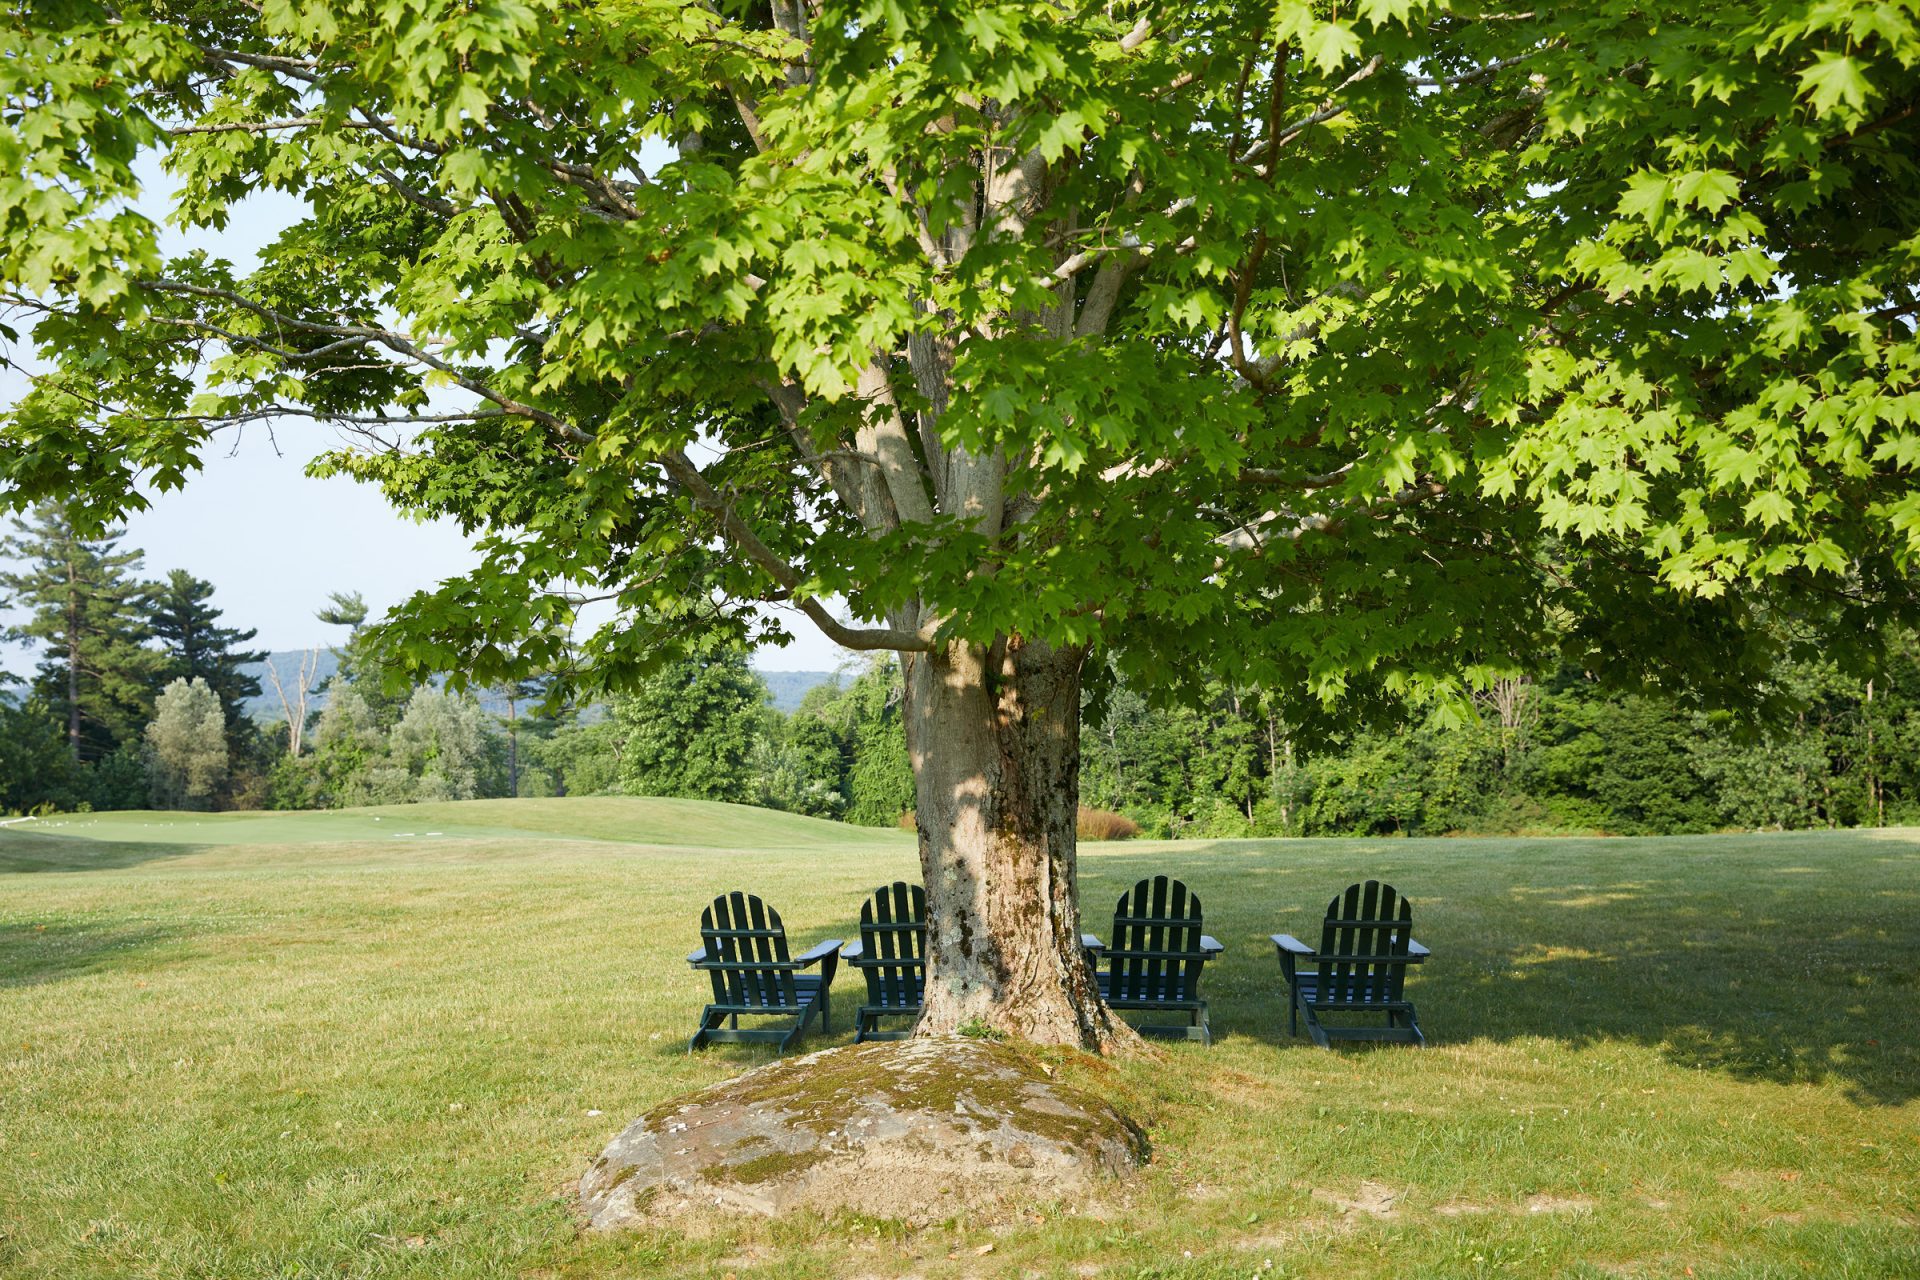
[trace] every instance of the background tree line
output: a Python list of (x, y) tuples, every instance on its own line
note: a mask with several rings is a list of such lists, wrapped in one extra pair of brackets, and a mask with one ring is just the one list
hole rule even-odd
[(1659, 689), (1627, 694), (1606, 691), (1592, 675), (1566, 665), (1541, 680), (1501, 680), (1478, 696), (1474, 716), (1376, 717), (1370, 722), (1291, 726), (1276, 712), (1274, 700), (1214, 685), (1205, 706), (1158, 708), (1124, 687), (1112, 691), (1104, 720), (1083, 729), (1083, 802), (1126, 812), (1150, 835), (1191, 837), (1576, 833), (1669, 834), (1717, 830), (1920, 823), (1920, 645), (1903, 633), (1876, 679), (1853, 678), (1818, 658), (1784, 658), (1776, 664), (1758, 715), (1703, 709)]
[[(1920, 642), (1902, 633), (1875, 679), (1858, 679), (1819, 657), (1782, 657), (1749, 714), (1700, 708), (1669, 692), (1607, 692), (1593, 675), (1566, 665), (1544, 679), (1498, 681), (1481, 694), (1472, 715), (1410, 717), (1385, 703), (1345, 725), (1336, 714), (1311, 725), (1288, 725), (1276, 698), (1215, 685), (1203, 705), (1155, 705), (1118, 682), (1091, 697), (1082, 734), (1082, 802), (1128, 815), (1149, 835), (1221, 838), (1242, 836), (1572, 832), (1648, 833), (1920, 823)], [(759, 678), (737, 652), (668, 667), (602, 716), (523, 721), (521, 795), (613, 793), (681, 796), (759, 805), (869, 825), (892, 825), (913, 805), (913, 794), (900, 715), (900, 676), (892, 659), (872, 661), (846, 684), (816, 686), (790, 716), (771, 709)]]
[[(548, 708), (549, 683), (531, 679), (494, 692), (507, 714), (488, 714), (475, 698), (428, 685), (398, 692), (364, 629), (368, 608), (355, 593), (335, 593), (315, 617), (345, 630), (336, 672), (315, 687), (282, 688), (283, 719), (262, 723), (244, 709), (264, 691), (249, 669), (269, 656), (247, 647), (257, 632), (224, 626), (209, 583), (176, 569), (163, 581), (145, 580), (142, 551), (122, 548), (120, 532), (83, 535), (58, 503), (47, 503), (0, 540), (0, 592), (23, 617), (5, 636), (35, 649), (33, 676), (0, 691), (0, 810), (306, 808), (498, 797), (618, 793), (681, 796), (754, 804), (872, 824), (892, 823), (912, 804), (895, 667), (877, 667), (840, 686), (816, 687), (793, 717), (779, 714), (742, 653), (674, 665), (608, 706)], [(309, 694), (324, 694), (324, 708), (309, 712)]]
[[(897, 664), (885, 657), (811, 690), (791, 715), (769, 706), (767, 688), (738, 649), (674, 663), (607, 705), (552, 708), (540, 679), (496, 691), (504, 716), (432, 685), (397, 693), (364, 629), (368, 610), (356, 595), (337, 592), (316, 618), (347, 630), (321, 712), (289, 698), (286, 720), (262, 725), (242, 709), (262, 688), (245, 669), (267, 656), (246, 647), (256, 632), (224, 626), (209, 584), (183, 571), (143, 581), (141, 552), (78, 534), (58, 504), (46, 504), (0, 545), (13, 564), (0, 583), (24, 618), (9, 637), (39, 647), (34, 677), (0, 704), (0, 808), (305, 808), (512, 796), (615, 794), (679, 796), (763, 806), (866, 825), (893, 825), (913, 804)], [(1128, 815), (1149, 835), (1202, 837), (1608, 831), (1627, 834), (1920, 822), (1920, 641), (1897, 633), (1874, 679), (1848, 676), (1830, 659), (1784, 649), (1749, 715), (1702, 709), (1660, 690), (1615, 694), (1572, 665), (1537, 680), (1502, 679), (1480, 693), (1474, 715), (1408, 714), (1361, 695), (1310, 724), (1289, 724), (1276, 697), (1214, 684), (1200, 703), (1156, 705), (1112, 675), (1091, 682), (1082, 740), (1082, 801)]]

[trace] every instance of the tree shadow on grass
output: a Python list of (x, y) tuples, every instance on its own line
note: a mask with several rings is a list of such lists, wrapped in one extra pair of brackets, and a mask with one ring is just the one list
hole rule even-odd
[(1476, 848), (1353, 841), (1351, 849), (1223, 844), (1194, 855), (1177, 851), (1102, 854), (1082, 885), (1087, 928), (1104, 925), (1110, 897), (1141, 876), (1162, 873), (1184, 877), (1205, 903), (1207, 927), (1230, 948), (1204, 979), (1216, 1034), (1247, 1034), (1308, 1047), (1286, 1032), (1287, 993), (1268, 934), (1284, 931), (1316, 943), (1328, 901), (1348, 884), (1370, 876), (1392, 882), (1414, 902), (1414, 933), (1434, 955), (1408, 982), (1430, 1043), (1546, 1037), (1579, 1047), (1613, 1040), (1651, 1046), (1676, 1065), (1774, 1084), (1838, 1082), (1856, 1101), (1896, 1106), (1920, 1095), (1920, 859), (1907, 847), (1860, 844), (1845, 856), (1796, 857), (1790, 848), (1750, 840), (1682, 853), (1603, 841), (1565, 841), (1533, 858), (1486, 858)]
[(93, 838), (47, 835), (14, 829), (0, 832), (0, 875), (123, 869), (199, 853), (214, 847), (208, 844), (102, 840)]
[(154, 949), (177, 938), (179, 930), (163, 926), (62, 922), (28, 923), (0, 924), (0, 989), (37, 986), (134, 966), (143, 962)]

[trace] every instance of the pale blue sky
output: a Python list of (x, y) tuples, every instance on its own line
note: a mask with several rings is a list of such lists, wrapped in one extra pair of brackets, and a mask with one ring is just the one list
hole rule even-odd
[[(238, 436), (224, 435), (182, 492), (152, 495), (152, 509), (129, 517), (124, 545), (146, 551), (146, 574), (155, 579), (178, 567), (212, 582), (229, 624), (259, 629), (258, 645), (279, 650), (337, 641), (340, 633), (313, 618), (331, 591), (360, 591), (377, 614), (475, 561), (470, 545), (451, 522), (417, 523), (397, 515), (372, 488), (343, 479), (313, 480), (303, 474), (307, 461), (343, 441), (334, 429), (307, 422), (286, 422), (269, 431), (256, 423)], [(298, 203), (272, 192), (241, 205), (229, 227), (220, 234), (167, 232), (168, 253), (200, 246), (246, 269), (263, 246), (300, 213)], [(756, 655), (756, 665), (772, 670), (832, 670), (849, 655), (797, 616), (789, 625), (795, 644)], [(33, 656), (17, 645), (0, 645), (0, 666), (22, 673), (31, 668)], [(0, 406), (11, 404), (25, 386), (23, 377), (0, 370)], [(151, 191), (167, 189), (156, 164), (143, 175)], [(150, 216), (164, 215), (162, 204), (145, 202)]]

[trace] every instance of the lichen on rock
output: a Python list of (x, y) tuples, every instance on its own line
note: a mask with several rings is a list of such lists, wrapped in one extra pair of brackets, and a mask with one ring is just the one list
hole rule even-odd
[(1013, 1046), (955, 1037), (845, 1047), (778, 1062), (655, 1109), (632, 1124), (607, 1147), (581, 1180), (582, 1205), (593, 1228), (615, 1228), (669, 1220), (691, 1210), (729, 1209), (771, 1216), (793, 1209), (847, 1209), (914, 1222), (1007, 1210), (1038, 1200), (1073, 1202), (1096, 1194), (1146, 1160), (1147, 1146), (1141, 1131), (1110, 1104), (1082, 1090), (1056, 1083), (1045, 1069)]

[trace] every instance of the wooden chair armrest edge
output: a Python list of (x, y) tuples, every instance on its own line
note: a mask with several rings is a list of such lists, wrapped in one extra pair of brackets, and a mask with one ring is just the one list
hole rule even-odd
[(830, 956), (837, 956), (844, 944), (842, 939), (827, 939), (795, 959), (794, 963), (801, 967), (808, 967)]

